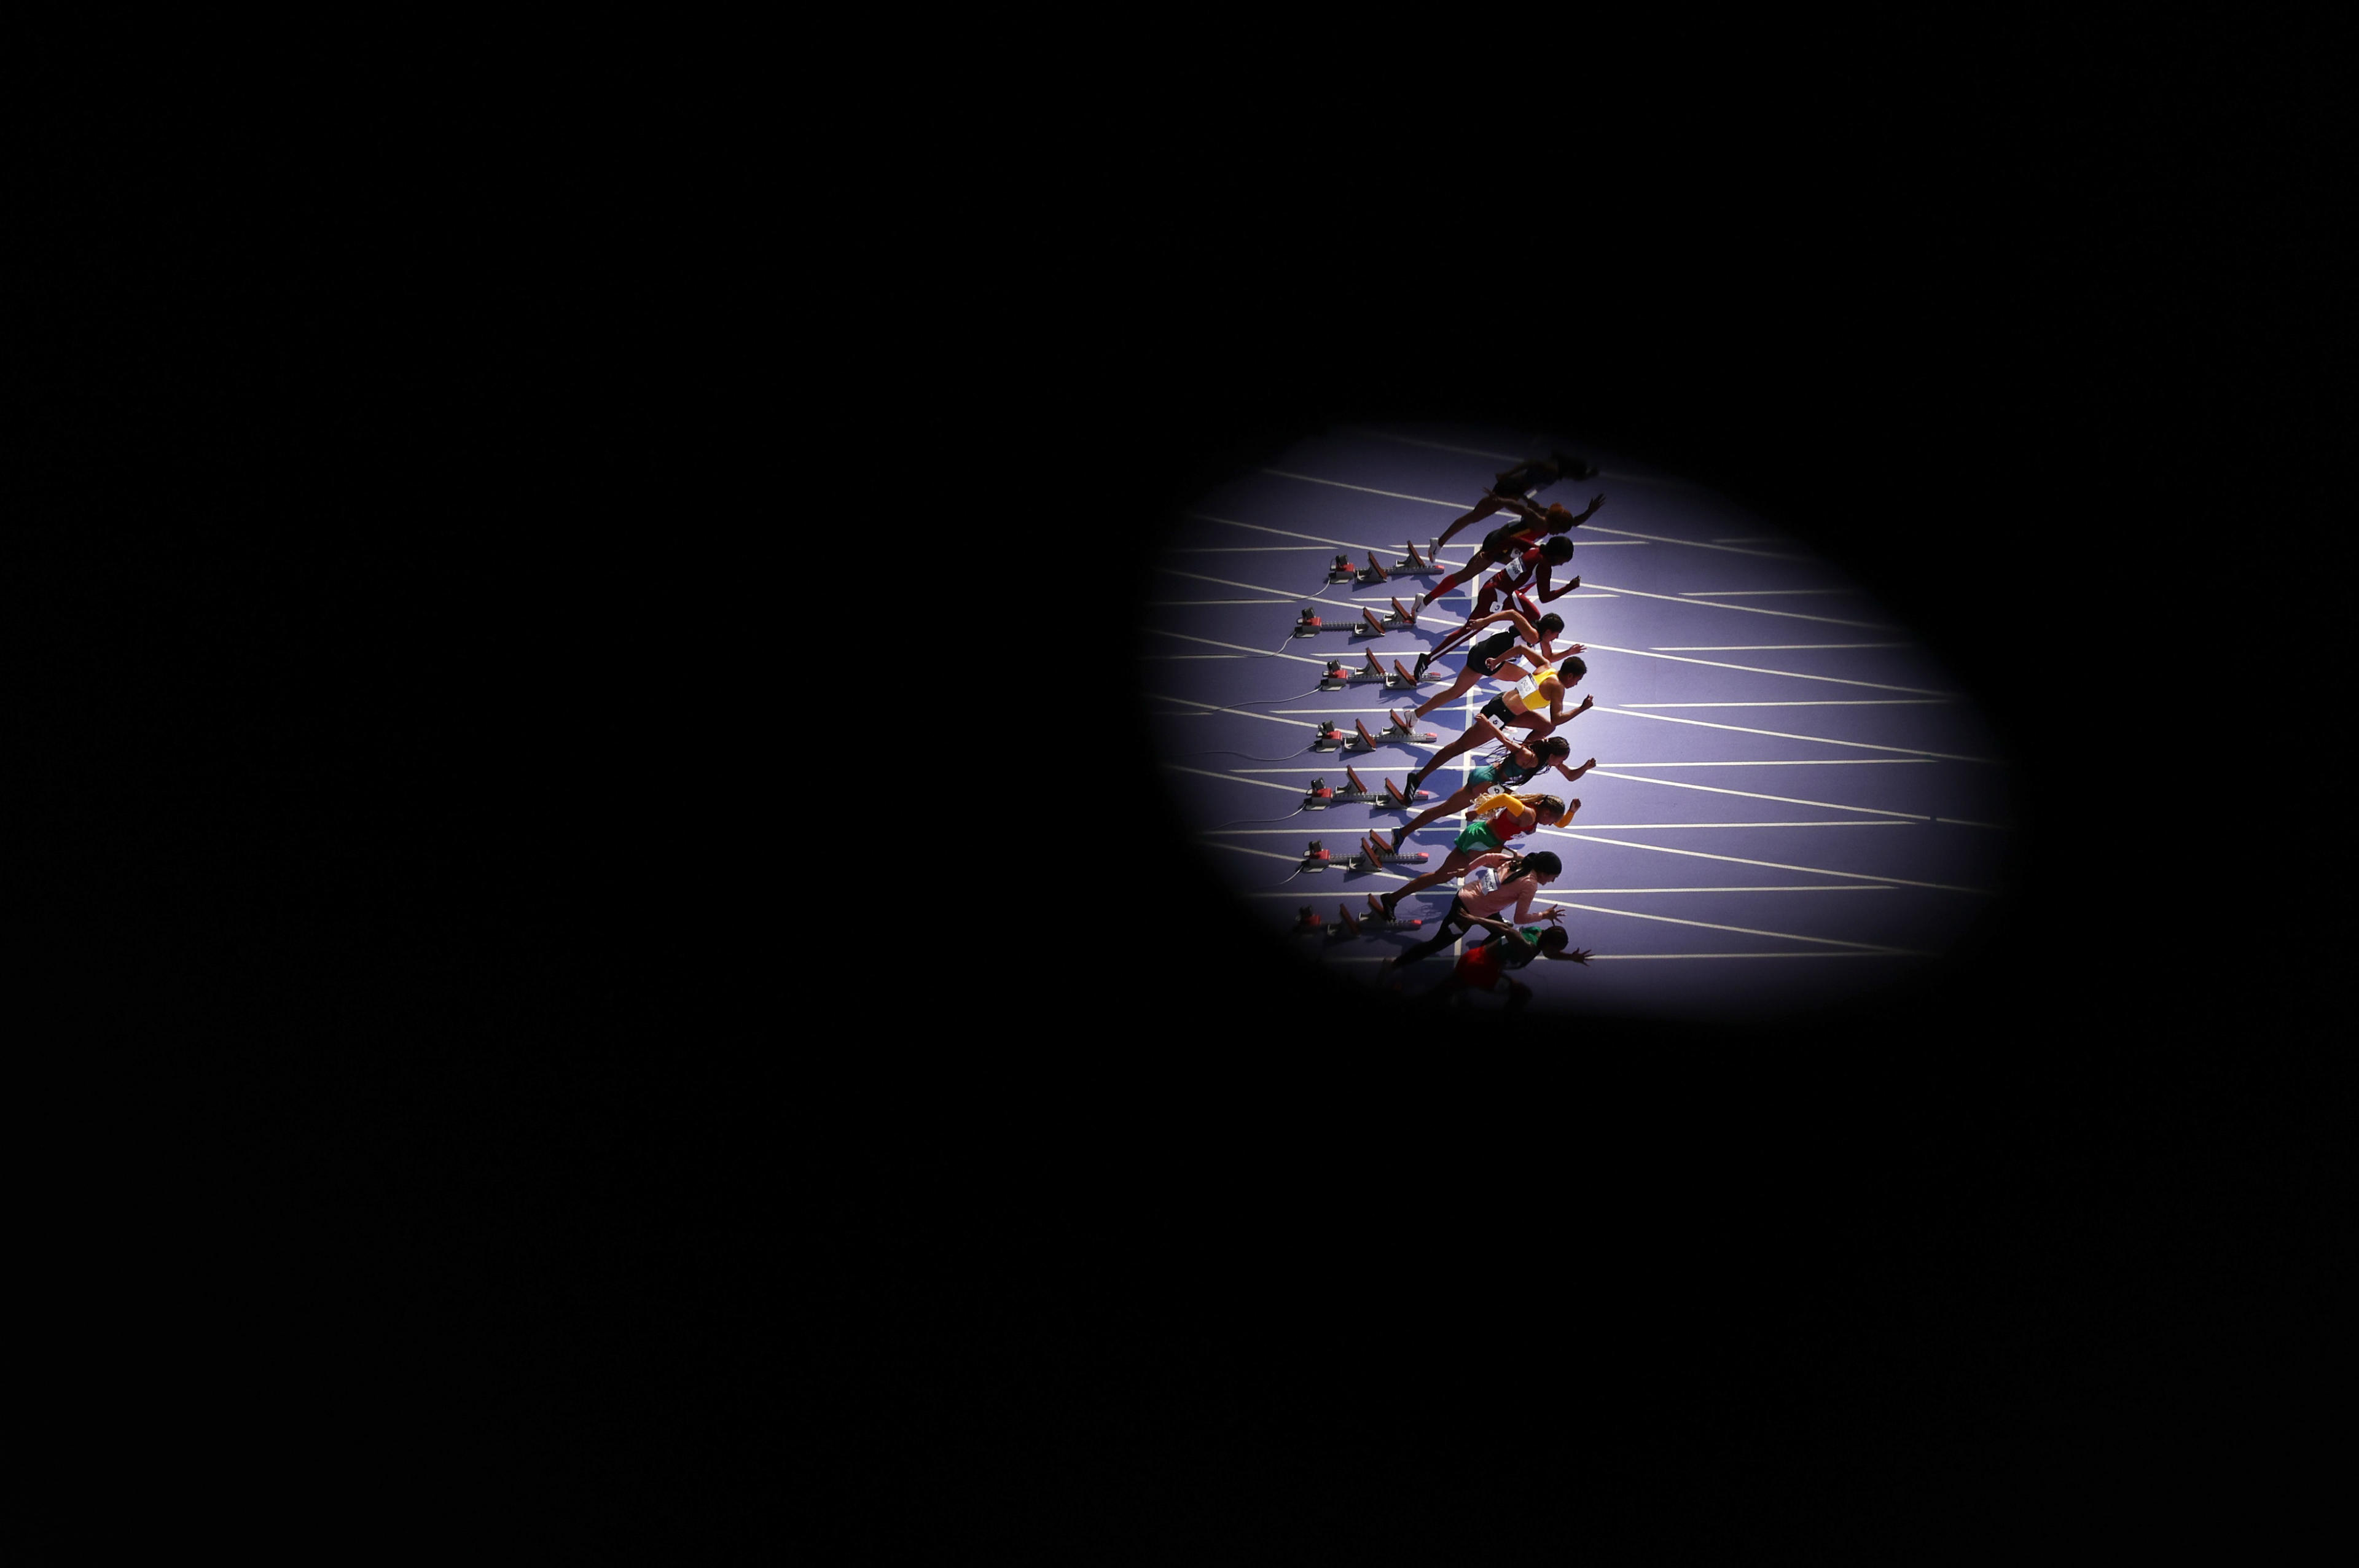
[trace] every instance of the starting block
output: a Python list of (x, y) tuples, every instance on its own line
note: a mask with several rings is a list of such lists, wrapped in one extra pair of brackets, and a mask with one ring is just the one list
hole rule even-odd
[(1342, 730), (1331, 720), (1322, 720), (1310, 748), (1314, 751), (1370, 752), (1386, 743), (1403, 742), (1431, 744), (1439, 740), (1436, 732), (1413, 730), (1397, 709), (1389, 709), (1386, 714), (1392, 722), (1381, 732), (1370, 733), (1363, 719), (1355, 719), (1352, 734)]
[(1430, 539), (1429, 551), (1423, 557), (1417, 551), (1413, 540), (1408, 542), (1406, 557), (1397, 562), (1392, 569), (1395, 574), (1435, 574), (1445, 570), (1443, 565), (1438, 560), (1439, 540)]
[(1387, 929), (1414, 929), (1421, 926), (1422, 921), (1419, 918), (1408, 918), (1386, 914), (1377, 897), (1372, 893), (1367, 895), (1368, 911), (1355, 923), (1351, 923), (1349, 915), (1344, 916), (1348, 924), (1353, 924), (1355, 930), (1360, 926), (1379, 930)]
[(1293, 635), (1299, 637), (1312, 635), (1323, 629), (1323, 622), (1311, 607), (1305, 605), (1300, 618), (1293, 628)]
[(1347, 671), (1341, 662), (1330, 659), (1318, 689), (1335, 690), (1348, 685), (1376, 681), (1390, 687), (1415, 688), (1420, 678), (1412, 675), (1396, 659), (1389, 673), (1377, 664), (1372, 653), (1364, 655), (1364, 663), (1359, 669)]
[(1413, 629), (1416, 623), (1415, 611), (1403, 606), (1397, 597), (1391, 600), (1391, 612), (1380, 618), (1374, 610), (1364, 605), (1361, 610), (1361, 620), (1350, 627), (1353, 637), (1378, 635), (1389, 630)]
[(1355, 581), (1358, 574), (1348, 555), (1338, 555), (1327, 574), (1326, 582), (1330, 584), (1341, 581)]
[[(1353, 574), (1354, 580), (1361, 584), (1374, 584), (1388, 580), (1390, 575), (1371, 550), (1368, 555), (1369, 567)], [(1346, 558), (1339, 557), (1339, 563)]]
[(1399, 742), (1411, 741), (1422, 744), (1432, 744), (1439, 739), (1436, 732), (1415, 730), (1397, 709), (1387, 709), (1387, 717), (1391, 721), (1384, 730), (1372, 737), (1362, 720), (1354, 720), (1361, 741), (1371, 749), (1382, 742)]
[[(1349, 788), (1339, 790), (1325, 784), (1323, 779), (1314, 779), (1306, 795), (1304, 806), (1310, 808), (1338, 805), (1364, 805), (1407, 807), (1411, 803), (1389, 779), (1386, 779), (1384, 793), (1370, 791), (1353, 768), (1346, 767)], [(1419, 791), (1417, 799), (1431, 798), (1427, 792)]]
[(1345, 862), (1345, 869), (1353, 871), (1376, 870), (1392, 863), (1424, 864), (1430, 857), (1422, 851), (1408, 854), (1397, 853), (1386, 848), (1377, 839), (1370, 838), (1363, 840), (1360, 847), (1361, 852)]
[(1300, 871), (1310, 872), (1323, 871), (1332, 863), (1332, 854), (1323, 848), (1320, 840), (1312, 839), (1310, 843), (1299, 868)]

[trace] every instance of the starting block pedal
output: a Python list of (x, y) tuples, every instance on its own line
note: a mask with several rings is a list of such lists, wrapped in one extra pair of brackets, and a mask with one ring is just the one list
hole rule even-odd
[(1381, 619), (1372, 608), (1362, 606), (1360, 622), (1353, 624), (1351, 631), (1354, 637), (1379, 635), (1387, 631), (1415, 628), (1416, 615), (1414, 610), (1403, 606), (1397, 597), (1391, 600), (1392, 611)]
[(1298, 870), (1307, 872), (1324, 871), (1332, 862), (1332, 854), (1323, 848), (1321, 841), (1315, 839), (1310, 840)]
[[(1353, 574), (1356, 582), (1362, 584), (1374, 584), (1388, 580), (1390, 575), (1372, 551), (1368, 553), (1368, 567)], [(1339, 557), (1339, 563), (1346, 558)]]
[(1396, 563), (1393, 568), (1394, 574), (1431, 574), (1440, 572), (1444, 569), (1438, 560), (1439, 540), (1430, 540), (1429, 552), (1420, 557), (1412, 540), (1407, 544), (1407, 557)]
[(1370, 838), (1361, 841), (1361, 852), (1345, 862), (1346, 869), (1353, 871), (1375, 870), (1393, 863), (1423, 864), (1428, 859), (1427, 853), (1422, 851), (1408, 854), (1397, 853), (1387, 849), (1377, 839)]
[(1293, 635), (1298, 637), (1314, 634), (1323, 629), (1323, 622), (1311, 607), (1305, 605), (1300, 618), (1293, 628)]
[[(1375, 738), (1380, 741), (1412, 741), (1423, 744), (1431, 744), (1438, 741), (1438, 732), (1414, 730), (1409, 721), (1402, 717), (1397, 709), (1387, 709), (1387, 716), (1392, 722)], [(1364, 725), (1361, 732), (1365, 733)]]
[(1319, 916), (1310, 906), (1299, 906), (1296, 925), (1291, 928), (1290, 935), (1322, 935), (1326, 928)]
[(1357, 579), (1357, 572), (1348, 555), (1339, 555), (1335, 558), (1326, 579), (1327, 583), (1331, 584), (1340, 581), (1353, 581)]
[[(1315, 779), (1304, 803), (1306, 808), (1340, 805), (1368, 805), (1381, 807), (1404, 806), (1409, 804), (1389, 779), (1386, 780), (1384, 793), (1372, 792), (1348, 765), (1346, 771), (1350, 788), (1335, 789), (1325, 785), (1323, 780)], [(1419, 799), (1430, 798), (1425, 792), (1419, 792)]]
[(1371, 929), (1414, 929), (1422, 925), (1420, 918), (1408, 918), (1386, 914), (1376, 894), (1367, 894), (1368, 912), (1361, 917), (1358, 924)]

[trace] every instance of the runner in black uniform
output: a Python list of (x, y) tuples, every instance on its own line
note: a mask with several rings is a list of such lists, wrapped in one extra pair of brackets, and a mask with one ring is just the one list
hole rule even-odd
[(1526, 461), (1495, 474), (1494, 485), (1484, 492), (1473, 510), (1451, 523), (1437, 543), (1445, 545), (1462, 528), (1504, 508), (1511, 508), (1535, 522), (1538, 517), (1527, 497), (1561, 480), (1578, 480), (1594, 477), (1599, 470), (1575, 457), (1558, 451), (1547, 459)]
[(1586, 676), (1586, 661), (1576, 655), (1563, 660), (1554, 671), (1522, 678), (1514, 690), (1495, 697), (1470, 720), (1469, 727), (1412, 772), (1404, 788), (1412, 798), (1421, 781), (1457, 756), (1482, 743), (1511, 745), (1506, 731), (1513, 727), (1530, 730), (1527, 741), (1536, 743), (1548, 738), (1555, 728), (1586, 712), (1593, 704), (1593, 697), (1584, 697), (1579, 706), (1567, 712), (1564, 706), (1571, 688)]
[[(1390, 847), (1397, 853), (1409, 835), (1430, 821), (1462, 811), (1497, 790), (1519, 791), (1541, 773), (1553, 767), (1569, 782), (1577, 782), (1598, 763), (1593, 756), (1577, 767), (1567, 767), (1571, 742), (1562, 737), (1549, 736), (1527, 747), (1507, 741), (1506, 752), (1470, 771), (1464, 786), (1392, 832)], [(1412, 773), (1408, 789), (1411, 796), (1430, 769), (1430, 764)], [(1576, 797), (1571, 809), (1580, 805)]]
[[(1551, 613), (1540, 618), (1536, 626), (1514, 610), (1504, 610), (1457, 629), (1419, 657), (1412, 676), (1422, 676), (1434, 657), (1477, 627), (1506, 620), (1509, 626), (1471, 645), (1465, 664), (1450, 687), (1418, 707), (1415, 716), (1421, 717), (1463, 694), (1479, 677), (1521, 680), (1529, 670), (1560, 663), (1564, 657), (1584, 652), (1585, 645), (1575, 643), (1560, 652), (1554, 647), (1553, 637), (1563, 630), (1562, 617)], [(1520, 666), (1509, 674), (1509, 659), (1520, 661)]]

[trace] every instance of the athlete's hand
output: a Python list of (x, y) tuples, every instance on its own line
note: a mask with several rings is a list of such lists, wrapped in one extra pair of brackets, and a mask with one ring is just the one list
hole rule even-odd
[(1560, 924), (1562, 917), (1562, 909), (1556, 906), (1549, 906), (1540, 917), (1544, 921), (1552, 924)]
[(1563, 591), (1570, 591), (1579, 589), (1582, 583), (1582, 579), (1580, 575), (1576, 575), (1569, 580)]
[(1593, 497), (1584, 513), (1584, 516), (1593, 514), (1602, 507), (1606, 498), (1602, 493)]
[[(1576, 643), (1570, 645), (1566, 656), (1571, 656), (1581, 654), (1586, 651), (1584, 644)], [(1575, 579), (1576, 585), (1579, 579)]]
[(1594, 950), (1586, 949), (1569, 948), (1560, 957), (1586, 966)]
[(1593, 705), (1594, 699), (1593, 695), (1585, 697), (1575, 713), (1586, 712)]
[(1578, 771), (1584, 773), (1597, 765), (1597, 759), (1593, 756), (1582, 764)]

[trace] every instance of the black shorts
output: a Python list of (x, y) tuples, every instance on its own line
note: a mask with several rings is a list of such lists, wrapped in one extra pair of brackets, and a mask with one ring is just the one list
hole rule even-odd
[(1505, 560), (1516, 554), (1519, 546), (1514, 536), (1517, 527), (1503, 526), (1490, 531), (1482, 540), (1481, 550), (1497, 559)]
[(1521, 716), (1513, 713), (1506, 707), (1504, 695), (1493, 697), (1479, 711), (1484, 716), (1503, 723), (1512, 721)]
[(1468, 665), (1483, 675), (1489, 675), (1499, 659), (1512, 653), (1516, 645), (1515, 633), (1507, 633), (1483, 639), (1468, 649)]

